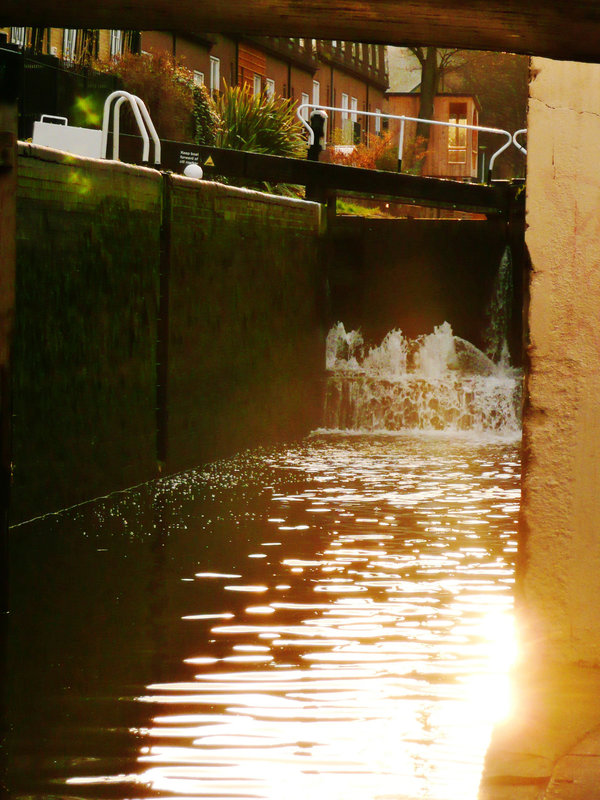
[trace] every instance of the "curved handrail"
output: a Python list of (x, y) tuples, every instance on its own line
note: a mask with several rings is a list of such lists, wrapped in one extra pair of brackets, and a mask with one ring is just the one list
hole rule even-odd
[(143, 141), (142, 161), (146, 164), (149, 160), (149, 142), (148, 129), (153, 140), (154, 146), (155, 165), (159, 165), (161, 160), (161, 149), (160, 142), (155, 128), (145, 105), (140, 98), (124, 90), (117, 90), (107, 97), (104, 105), (101, 147), (101, 157), (107, 158), (108, 137), (111, 105), (116, 100), (113, 111), (113, 159), (118, 160), (119, 154), (120, 110), (124, 102), (129, 101)]
[(296, 112), (298, 117), (308, 132), (310, 145), (314, 144), (314, 133), (308, 122), (301, 116), (301, 110), (308, 108), (330, 111), (337, 111), (358, 116), (368, 116), (400, 120), (401, 124), (398, 153), (398, 163), (400, 172), (404, 139), (404, 125), (407, 121), (469, 130), (475, 130), (486, 133), (499, 134), (507, 137), (507, 141), (490, 157), (488, 169), (488, 182), (491, 181), (493, 166), (496, 158), (510, 146), (513, 141), (512, 134), (506, 130), (458, 123), (453, 123), (435, 120), (416, 118), (403, 115), (395, 115), (382, 112), (376, 112), (362, 111), (345, 108), (327, 106), (319, 104), (303, 103), (298, 106)]
[(518, 130), (514, 132), (512, 139), (515, 146), (519, 151), (525, 155), (527, 155), (527, 148), (519, 142), (517, 141), (517, 137), (522, 134), (527, 134), (527, 128), (523, 128)]

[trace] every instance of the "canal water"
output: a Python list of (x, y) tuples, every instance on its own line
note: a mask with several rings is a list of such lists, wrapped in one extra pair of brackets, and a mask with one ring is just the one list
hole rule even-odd
[[(301, 442), (246, 453), (12, 529), (12, 608), (9, 641), (9, 781), (13, 798), (238, 798), (338, 800), (475, 800), (492, 726), (511, 710), (507, 675), (514, 652), (512, 594), (519, 492), (519, 432), (510, 401), (503, 419), (474, 417), (474, 372), (467, 373), (461, 408), (452, 401), (445, 426), (436, 415), (426, 424), (387, 430), (371, 415), (371, 428), (332, 425)], [(343, 365), (331, 371), (338, 404)], [(441, 387), (439, 375), (429, 378), (434, 393)], [(447, 380), (458, 380), (455, 363)]]

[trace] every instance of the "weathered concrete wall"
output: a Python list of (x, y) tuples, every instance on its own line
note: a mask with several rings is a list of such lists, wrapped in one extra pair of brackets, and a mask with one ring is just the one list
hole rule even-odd
[(534, 60), (529, 115), (527, 203), (527, 241), (532, 263), (530, 287), (527, 405), (525, 410), (521, 561), (518, 576), (518, 597), (532, 654), (544, 659), (600, 665), (600, 172), (600, 66)]
[[(331, 299), (332, 322), (343, 321), (347, 329), (360, 327), (369, 341), (379, 343), (388, 331), (398, 327), (410, 338), (432, 332), (434, 326), (449, 321), (455, 334), (484, 349), (484, 334), (489, 318), (486, 313), (507, 239), (507, 226), (504, 220), (432, 220), (343, 218), (337, 220), (330, 233), (332, 252), (328, 270)], [(513, 363), (521, 363), (522, 252), (518, 245), (514, 249), (511, 335), (510, 346)], [(522, 226), (514, 237), (516, 242), (522, 241)]]
[(12, 497), (13, 523), (152, 478), (157, 474), (157, 454), (168, 471), (183, 469), (243, 447), (304, 434), (319, 423), (321, 367), (325, 333), (320, 306), (320, 206), (162, 174), (152, 170), (65, 156), (44, 148), (22, 145), (19, 166), (17, 282), (17, 319), (14, 360), (14, 481)]

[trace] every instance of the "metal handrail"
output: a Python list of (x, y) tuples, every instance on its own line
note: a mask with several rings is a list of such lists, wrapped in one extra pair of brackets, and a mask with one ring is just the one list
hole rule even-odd
[(527, 151), (526, 147), (517, 141), (517, 137), (522, 134), (527, 134), (527, 128), (516, 130), (512, 137), (513, 143), (518, 150), (525, 155), (527, 155)]
[(119, 160), (120, 108), (127, 100), (130, 104), (143, 141), (142, 161), (146, 164), (149, 160), (149, 131), (154, 144), (154, 165), (161, 165), (161, 146), (159, 138), (146, 106), (139, 97), (123, 90), (117, 90), (109, 95), (104, 103), (101, 149), (101, 157), (107, 159), (108, 135), (110, 120), (110, 109), (112, 102), (116, 100), (113, 112), (113, 160)]
[(345, 108), (326, 106), (320, 104), (304, 103), (297, 107), (297, 116), (308, 132), (309, 138), (309, 146), (314, 144), (314, 133), (310, 125), (301, 115), (301, 109), (312, 108), (316, 110), (337, 111), (357, 116), (368, 116), (398, 120), (401, 122), (398, 149), (398, 172), (401, 171), (404, 142), (405, 122), (427, 123), (433, 125), (479, 131), (486, 133), (499, 134), (507, 137), (507, 141), (490, 156), (487, 179), (489, 184), (491, 180), (494, 163), (497, 157), (513, 143), (513, 135), (506, 130), (458, 123), (453, 123), (435, 120), (416, 118), (403, 115), (395, 115), (382, 112), (376, 112), (362, 111)]

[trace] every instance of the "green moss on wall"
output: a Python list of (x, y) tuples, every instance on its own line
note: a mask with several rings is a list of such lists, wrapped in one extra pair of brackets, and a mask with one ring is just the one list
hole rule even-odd
[[(146, 479), (154, 475), (155, 353), (157, 300), (159, 205), (152, 211), (132, 210), (127, 197), (106, 195), (96, 183), (92, 168), (85, 176), (91, 183), (90, 200), (66, 211), (57, 190), (55, 196), (39, 196), (33, 184), (21, 189), (18, 200), (17, 307), (14, 348), (13, 403), (14, 410), (13, 441), (14, 482), (12, 517), (16, 520), (72, 504)], [(50, 171), (68, 181), (68, 169), (51, 166)]]

